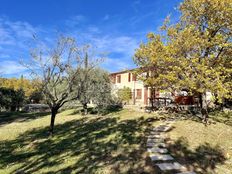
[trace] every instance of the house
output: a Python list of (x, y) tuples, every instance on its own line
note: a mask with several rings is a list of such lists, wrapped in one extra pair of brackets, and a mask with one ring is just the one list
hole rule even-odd
[[(145, 106), (150, 106), (151, 104), (151, 100), (153, 100), (153, 103), (160, 105), (167, 105), (173, 102), (174, 103), (181, 105), (199, 105), (198, 100), (196, 97), (192, 96), (188, 96), (187, 92), (183, 91), (179, 93), (173, 92), (175, 93), (165, 92), (156, 92), (155, 96), (151, 96), (151, 91), (150, 87), (146, 87), (143, 83), (142, 81), (138, 80), (135, 74), (133, 74), (133, 68), (132, 70), (118, 71), (120, 72), (111, 73), (110, 76), (112, 80), (113, 86), (113, 94), (114, 92), (115, 94), (118, 89), (122, 89), (124, 87), (128, 87), (131, 89), (132, 97), (128, 104), (132, 105)], [(207, 98), (210, 102), (211, 95), (208, 94)]]
[[(113, 86), (113, 92), (115, 92), (119, 89), (121, 89), (124, 87), (128, 87), (131, 89), (132, 97), (128, 104), (130, 104), (142, 106), (146, 106), (150, 104), (150, 102), (149, 98), (151, 98), (151, 93), (150, 88), (144, 86), (143, 82), (137, 79), (136, 75), (132, 73), (132, 70), (125, 70), (127, 71), (123, 71), (112, 73), (110, 75), (112, 80)], [(157, 93), (156, 97), (159, 97), (159, 93)]]

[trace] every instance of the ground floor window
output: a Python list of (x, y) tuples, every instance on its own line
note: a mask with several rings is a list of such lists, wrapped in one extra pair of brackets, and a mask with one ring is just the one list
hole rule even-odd
[(142, 97), (142, 89), (136, 89), (136, 97), (137, 99), (141, 99)]

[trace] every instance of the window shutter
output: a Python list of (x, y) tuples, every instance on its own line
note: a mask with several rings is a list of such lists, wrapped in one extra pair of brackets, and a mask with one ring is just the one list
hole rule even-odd
[(132, 76), (132, 81), (136, 81), (136, 75), (134, 73)]
[(117, 78), (117, 83), (121, 83), (121, 75), (118, 75)]
[(137, 99), (141, 99), (142, 97), (142, 89), (136, 89), (137, 94), (136, 97)]

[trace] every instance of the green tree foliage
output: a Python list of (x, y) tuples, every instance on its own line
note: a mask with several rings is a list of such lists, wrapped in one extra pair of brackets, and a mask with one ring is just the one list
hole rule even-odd
[(42, 91), (43, 90), (38, 90), (40, 89), (37, 90), (32, 92), (32, 93), (29, 97), (29, 102), (32, 103), (43, 103), (44, 101), (44, 97)]
[[(82, 104), (84, 112), (83, 113), (85, 116), (87, 113), (87, 109), (88, 103), (92, 102), (97, 105), (97, 108), (100, 109), (105, 107), (110, 104), (111, 96), (111, 82), (109, 76), (109, 74), (105, 71), (99, 68), (95, 67), (95, 64), (89, 64), (88, 62), (88, 67), (86, 64), (85, 67), (80, 69), (79, 76), (78, 76), (76, 84), (78, 96), (78, 101)], [(86, 61), (85, 59), (85, 65), (87, 62)]]
[(98, 68), (93, 71), (94, 72), (92, 78), (92, 86), (93, 84), (92, 99), (93, 103), (97, 105), (98, 113), (100, 113), (100, 111), (105, 109), (110, 105), (112, 104), (111, 85), (111, 81), (108, 73), (105, 71), (101, 69)]
[(95, 74), (94, 70), (95, 66), (95, 64), (90, 63), (89, 58), (88, 51), (88, 47), (84, 49), (85, 58), (84, 56), (84, 66), (80, 68), (79, 73), (79, 75), (76, 80), (76, 84), (78, 95), (78, 99), (81, 104), (82, 104), (84, 112), (82, 113), (85, 115), (87, 115), (87, 106), (91, 99), (93, 95), (94, 90), (93, 89), (93, 77)]
[(117, 94), (118, 97), (120, 101), (129, 103), (129, 100), (131, 100), (132, 96), (131, 88), (127, 87), (124, 86), (122, 89), (118, 89)]
[(25, 94), (23, 90), (21, 89), (16, 90), (8, 88), (1, 87), (0, 90), (0, 108), (3, 108), (7, 110), (14, 111), (19, 111), (19, 110), (23, 105), (25, 101)]
[(13, 98), (12, 95), (14, 90), (12, 89), (1, 87), (0, 90), (0, 102), (1, 108), (3, 108), (7, 110), (10, 110), (11, 109), (12, 99)]
[(17, 89), (19, 90), (15, 91), (13, 101), (15, 107), (14, 111), (16, 108), (16, 111), (20, 111), (19, 110), (23, 105), (25, 101), (26, 97), (25, 98), (25, 93), (23, 89)]

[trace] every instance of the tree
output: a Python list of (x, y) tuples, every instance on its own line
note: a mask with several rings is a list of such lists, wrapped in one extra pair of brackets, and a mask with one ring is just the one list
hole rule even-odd
[(83, 58), (83, 66), (81, 66), (79, 70), (79, 74), (74, 83), (75, 83), (76, 88), (77, 92), (77, 99), (79, 100), (83, 107), (84, 112), (82, 113), (85, 115), (87, 115), (87, 106), (93, 98), (93, 97), (97, 91), (95, 91), (95, 87), (96, 83), (95, 84), (95, 79), (97, 75), (96, 73), (100, 73), (100, 69), (96, 67), (102, 59), (100, 59), (92, 58), (95, 56), (91, 49), (91, 52), (90, 50), (90, 46), (88, 45), (84, 47), (83, 48), (82, 54)]
[(125, 85), (122, 89), (118, 89), (117, 94), (117, 95), (120, 101), (121, 100), (122, 102), (126, 102), (129, 103), (129, 101), (132, 97), (132, 93), (130, 88), (129, 87), (125, 87)]
[(44, 98), (43, 95), (42, 90), (37, 90), (33, 92), (32, 93), (29, 97), (29, 102), (32, 103), (41, 103), (42, 102)]
[(1, 87), (0, 90), (0, 102), (1, 108), (3, 108), (7, 110), (12, 110), (13, 106), (12, 108), (12, 98), (14, 91), (14, 90), (9, 88)]
[[(181, 14), (180, 20), (176, 24), (170, 25), (167, 20), (162, 27), (163, 32), (162, 36), (151, 33), (150, 37), (154, 39), (148, 41), (145, 48), (141, 47), (143, 53), (143, 57), (148, 59), (151, 62), (154, 56), (157, 61), (166, 64), (165, 70), (159, 75), (166, 84), (176, 90), (187, 89), (191, 93), (199, 96), (200, 105), (204, 121), (207, 122), (208, 114), (208, 106), (205, 100), (206, 98), (206, 92), (216, 93), (219, 101), (221, 102), (223, 98), (231, 98), (231, 64), (232, 42), (231, 44), (232, 34), (232, 11), (231, 0), (185, 0), (179, 7)], [(157, 66), (155, 70), (162, 70), (162, 67)], [(155, 50), (159, 45), (162, 45), (161, 49)], [(154, 42), (158, 38), (162, 38), (158, 42)], [(168, 71), (171, 76), (166, 76)], [(145, 63), (145, 67), (149, 67), (149, 65)], [(139, 61), (139, 65), (144, 66)]]
[[(203, 120), (207, 123), (208, 113), (208, 106), (206, 100), (206, 92), (217, 93), (218, 100), (221, 102), (223, 98), (231, 97), (230, 95), (231, 83), (228, 79), (229, 75), (231, 78), (231, 64), (232, 42), (231, 43), (232, 35), (232, 8), (230, 0), (224, 0), (220, 1), (214, 0), (211, 1), (207, 0), (185, 0), (183, 4), (181, 4), (180, 9), (182, 16), (180, 22), (173, 27), (171, 27), (167, 30), (170, 34), (169, 38), (171, 38), (170, 46), (177, 48), (174, 55), (180, 57), (179, 61), (182, 65), (183, 71), (187, 72), (182, 74), (182, 84), (186, 84), (187, 88), (193, 93), (197, 94), (199, 97), (201, 110), (204, 117)], [(172, 37), (177, 35), (177, 37)]]
[(0, 81), (1, 87), (10, 88), (16, 90), (22, 89), (25, 93), (25, 96), (28, 98), (34, 91), (38, 90), (37, 87), (39, 87), (39, 84), (36, 84), (40, 82), (36, 80), (31, 80), (25, 79), (22, 75), (19, 79), (15, 78), (0, 78)]
[(22, 107), (24, 103), (26, 98), (25, 93), (23, 89), (19, 89), (19, 90), (14, 91), (12, 101), (13, 105), (11, 106), (15, 109), (13, 110), (19, 111), (21, 107)]
[(1, 108), (5, 108), (6, 110), (15, 111), (19, 111), (20, 107), (22, 107), (24, 103), (25, 99), (25, 94), (23, 90), (22, 89), (16, 90), (9, 88), (1, 87), (0, 90), (0, 106)]
[(74, 100), (78, 98), (77, 90), (77, 86), (81, 85), (76, 83), (83, 63), (82, 49), (77, 46), (75, 39), (68, 37), (64, 37), (62, 36), (58, 38), (55, 47), (47, 50), (41, 49), (35, 49), (31, 52), (32, 60), (31, 64), (25, 64), (25, 65), (35, 77), (41, 81), (41, 85), (40, 86), (42, 90), (46, 102), (49, 106), (51, 111), (51, 119), (49, 132), (51, 136), (54, 131), (54, 127), (55, 119), (59, 109), (66, 103), (70, 101)]
[(85, 115), (87, 115), (88, 111), (87, 110), (87, 106), (90, 101), (93, 94), (93, 87), (91, 83), (92, 83), (92, 77), (93, 73), (92, 72), (94, 67), (92, 67), (89, 63), (89, 59), (87, 51), (88, 48), (85, 51), (84, 65), (85, 66), (80, 69), (80, 73), (78, 79), (77, 78), (77, 83), (79, 83), (78, 88), (78, 99), (82, 105), (83, 106), (84, 114)]
[(93, 72), (91, 77), (92, 77), (92, 97), (93, 103), (97, 105), (98, 113), (99, 114), (101, 109), (107, 108), (111, 103), (112, 98), (111, 93), (111, 81), (108, 73), (105, 71), (99, 68), (95, 68)]
[[(170, 56), (169, 55), (167, 46), (163, 43), (162, 38), (164, 38), (160, 35), (157, 35), (153, 33), (149, 33), (147, 36), (148, 42), (146, 43), (142, 43), (138, 49), (137, 48), (134, 57), (134, 62), (140, 67), (136, 71), (138, 78), (144, 82), (145, 86), (150, 87), (151, 92), (151, 96), (154, 97), (156, 96), (156, 91), (165, 90), (172, 91), (175, 87), (173, 86), (178, 79), (178, 77), (176, 73), (172, 73), (175, 67), (176, 63), (174, 58)], [(155, 107), (153, 102), (155, 101), (151, 100), (152, 107)]]

